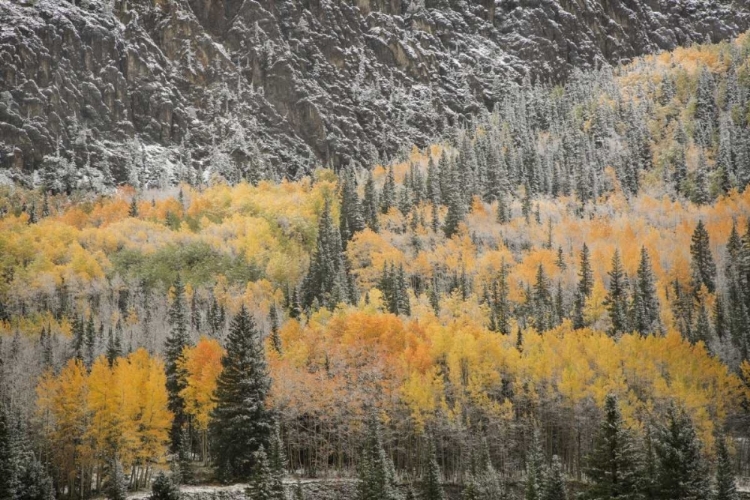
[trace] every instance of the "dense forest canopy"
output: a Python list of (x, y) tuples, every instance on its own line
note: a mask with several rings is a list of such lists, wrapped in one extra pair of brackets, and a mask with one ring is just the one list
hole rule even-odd
[[(462, 485), (465, 498), (501, 498), (522, 483), (528, 500), (561, 498), (571, 486), (596, 498), (705, 498), (713, 487), (722, 499), (734, 496), (734, 474), (748, 474), (747, 421), (750, 327), (750, 113), (750, 38), (743, 36), (730, 43), (692, 47), (648, 57), (624, 67), (576, 74), (564, 87), (526, 83), (512, 88), (498, 108), (426, 150), (414, 149), (403, 161), (369, 170), (320, 171), (299, 181), (230, 184), (217, 175), (208, 183), (152, 192), (125, 186), (106, 196), (82, 192), (65, 193), (64, 179), (46, 178), (42, 190), (3, 188), (0, 204), (0, 392), (3, 398), (0, 459), (13, 478), (3, 489), (34, 485), (38, 493), (81, 499), (124, 485), (145, 488), (171, 457), (185, 483), (195, 467), (213, 465), (221, 481), (249, 480), (256, 498), (278, 498), (284, 469), (311, 476), (357, 475), (359, 499), (401, 498), (404, 484), (419, 483), (422, 498), (440, 498), (442, 481)], [(171, 495), (169, 480), (159, 475), (153, 487)]]

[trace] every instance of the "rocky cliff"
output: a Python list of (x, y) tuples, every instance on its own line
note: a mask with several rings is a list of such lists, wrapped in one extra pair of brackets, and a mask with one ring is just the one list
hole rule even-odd
[(0, 2), (0, 180), (46, 186), (50, 189), (100, 188), (123, 182), (155, 187), (180, 180), (197, 181), (219, 174), (230, 180), (299, 175), (317, 164), (336, 167), (388, 158), (404, 147), (427, 144), (447, 128), (497, 104), (509, 82), (527, 77), (547, 81), (561, 81), (575, 69), (627, 60), (637, 55), (695, 42), (716, 41), (736, 35), (750, 27), (749, 0), (139, 0), (45, 0), (18, 2)]

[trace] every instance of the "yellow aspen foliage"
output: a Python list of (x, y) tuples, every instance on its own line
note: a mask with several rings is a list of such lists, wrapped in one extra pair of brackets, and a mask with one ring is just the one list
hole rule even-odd
[(185, 401), (187, 413), (193, 416), (197, 428), (203, 432), (207, 429), (211, 412), (216, 405), (213, 397), (217, 384), (218, 377), (222, 371), (221, 358), (225, 352), (217, 340), (206, 337), (202, 337), (194, 346), (185, 348), (182, 358), (178, 362), (179, 369), (186, 373), (186, 387), (182, 390), (181, 394)]

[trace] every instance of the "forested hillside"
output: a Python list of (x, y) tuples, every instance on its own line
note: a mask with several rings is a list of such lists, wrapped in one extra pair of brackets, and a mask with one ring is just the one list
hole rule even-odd
[(750, 391), (750, 168), (750, 37), (728, 43), (691, 47), (643, 58), (623, 67), (575, 73), (564, 86), (512, 85), (495, 111), (396, 162), (367, 169), (320, 170), (298, 181), (233, 183), (216, 174), (207, 182), (158, 191), (124, 186), (109, 196), (51, 186), (35, 191), (5, 187), (0, 198), (0, 395), (0, 478), (0, 498), (85, 498), (154, 486), (154, 498), (171, 498), (175, 483), (207, 480), (249, 483), (249, 498), (283, 498), (282, 475), (358, 478), (357, 499), (444, 498), (443, 483), (457, 484), (466, 500), (523, 497), (529, 500), (572, 498), (736, 499), (734, 476), (748, 476), (747, 408)]

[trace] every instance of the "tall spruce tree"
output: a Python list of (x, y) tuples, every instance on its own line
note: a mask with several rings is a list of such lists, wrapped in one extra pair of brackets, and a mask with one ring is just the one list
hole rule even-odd
[(690, 418), (684, 411), (670, 407), (667, 414), (666, 424), (655, 427), (657, 431), (654, 449), (657, 460), (657, 478), (656, 491), (660, 500), (706, 500), (710, 497), (709, 478), (708, 471), (703, 459), (701, 446)]
[(610, 394), (605, 398), (604, 418), (600, 425), (596, 438), (594, 448), (588, 459), (587, 474), (592, 483), (587, 493), (588, 498), (599, 500), (618, 499), (639, 499), (639, 485), (638, 452), (634, 437), (623, 421), (616, 396)]
[(699, 220), (691, 239), (690, 251), (691, 255), (691, 285), (696, 293), (703, 284), (711, 294), (715, 292), (716, 266), (711, 252), (709, 236), (702, 220)]
[(608, 291), (605, 302), (612, 325), (609, 333), (614, 336), (624, 333), (628, 331), (628, 311), (627, 278), (621, 262), (619, 250), (615, 250), (612, 260), (611, 269), (608, 274), (610, 279)]
[(554, 454), (547, 479), (544, 484), (541, 500), (567, 500), (567, 495), (564, 477), (563, 478), (562, 464), (558, 456)]
[(396, 488), (393, 465), (386, 453), (383, 446), (381, 426), (376, 413), (372, 412), (368, 418), (367, 427), (367, 434), (362, 451), (359, 467), (359, 480), (357, 492), (357, 500), (398, 500), (400, 496)]
[(127, 496), (127, 485), (123, 468), (121, 463), (117, 458), (113, 458), (110, 462), (109, 467), (108, 481), (105, 490), (107, 500), (126, 500)]
[(209, 428), (215, 465), (219, 477), (223, 480), (240, 480), (249, 478), (255, 461), (254, 454), (262, 446), (268, 446), (271, 435), (274, 429), (274, 416), (266, 406), (266, 397), (270, 387), (270, 380), (262, 340), (253, 320), (244, 305), (232, 321), (222, 362), (223, 369), (218, 379), (215, 397), (216, 403)]
[(306, 308), (310, 308), (314, 302), (322, 306), (332, 309), (340, 302), (348, 302), (350, 298), (345, 258), (344, 256), (340, 233), (333, 220), (329, 201), (326, 199), (323, 212), (319, 221), (316, 247), (311, 257), (310, 268), (302, 283), (302, 305)]
[(655, 334), (661, 333), (660, 310), (660, 305), (656, 290), (655, 280), (649, 255), (644, 245), (641, 250), (641, 255), (637, 272), (633, 302), (633, 328), (642, 335)]
[(724, 436), (719, 436), (716, 442), (716, 458), (717, 462), (716, 475), (716, 487), (715, 500), (738, 500), (738, 495), (734, 472), (734, 468), (731, 462), (728, 450), (727, 451), (726, 441)]
[(247, 490), (247, 497), (253, 500), (276, 500), (278, 497), (274, 495), (274, 482), (270, 462), (263, 445), (261, 445), (253, 454), (253, 463), (252, 470)]
[(341, 176), (341, 187), (340, 194), (341, 200), (340, 231), (343, 247), (351, 239), (356, 232), (362, 231), (365, 227), (365, 220), (356, 189), (356, 182), (352, 170), (346, 170)]
[(423, 475), (422, 486), (422, 500), (444, 500), (445, 496), (441, 483), (441, 472), (437, 460), (434, 443), (430, 443), (429, 455), (427, 458)]
[(367, 180), (366, 180), (364, 189), (363, 208), (362, 206), (364, 220), (368, 228), (375, 232), (379, 230), (378, 214), (379, 210), (379, 202), (372, 174), (372, 171), (369, 171)]
[(585, 324), (584, 312), (586, 299), (590, 296), (593, 289), (593, 273), (590, 260), (590, 253), (587, 245), (584, 242), (580, 257), (579, 279), (576, 292), (574, 316), (573, 317), (573, 324), (574, 328), (583, 328)]
[(271, 498), (274, 500), (286, 500), (283, 482), (286, 460), (283, 443), (278, 425), (276, 425), (274, 431), (271, 435), (269, 453), (269, 463), (271, 474)]
[(170, 332), (165, 344), (165, 370), (167, 378), (166, 386), (168, 393), (168, 408), (174, 414), (170, 434), (171, 448), (174, 453), (179, 452), (183, 428), (187, 423), (188, 418), (185, 409), (185, 402), (180, 392), (186, 387), (186, 376), (179, 368), (178, 364), (183, 355), (184, 348), (190, 345), (190, 338), (188, 330), (188, 318), (185, 299), (185, 288), (179, 273), (172, 287), (173, 298), (168, 311), (168, 320), (170, 327)]
[[(539, 438), (539, 433), (537, 429), (534, 429), (531, 443), (527, 452), (526, 463), (526, 478), (525, 485), (524, 500), (543, 500), (544, 488), (546, 477), (546, 473), (543, 454)], [(519, 340), (521, 332), (519, 327)]]

